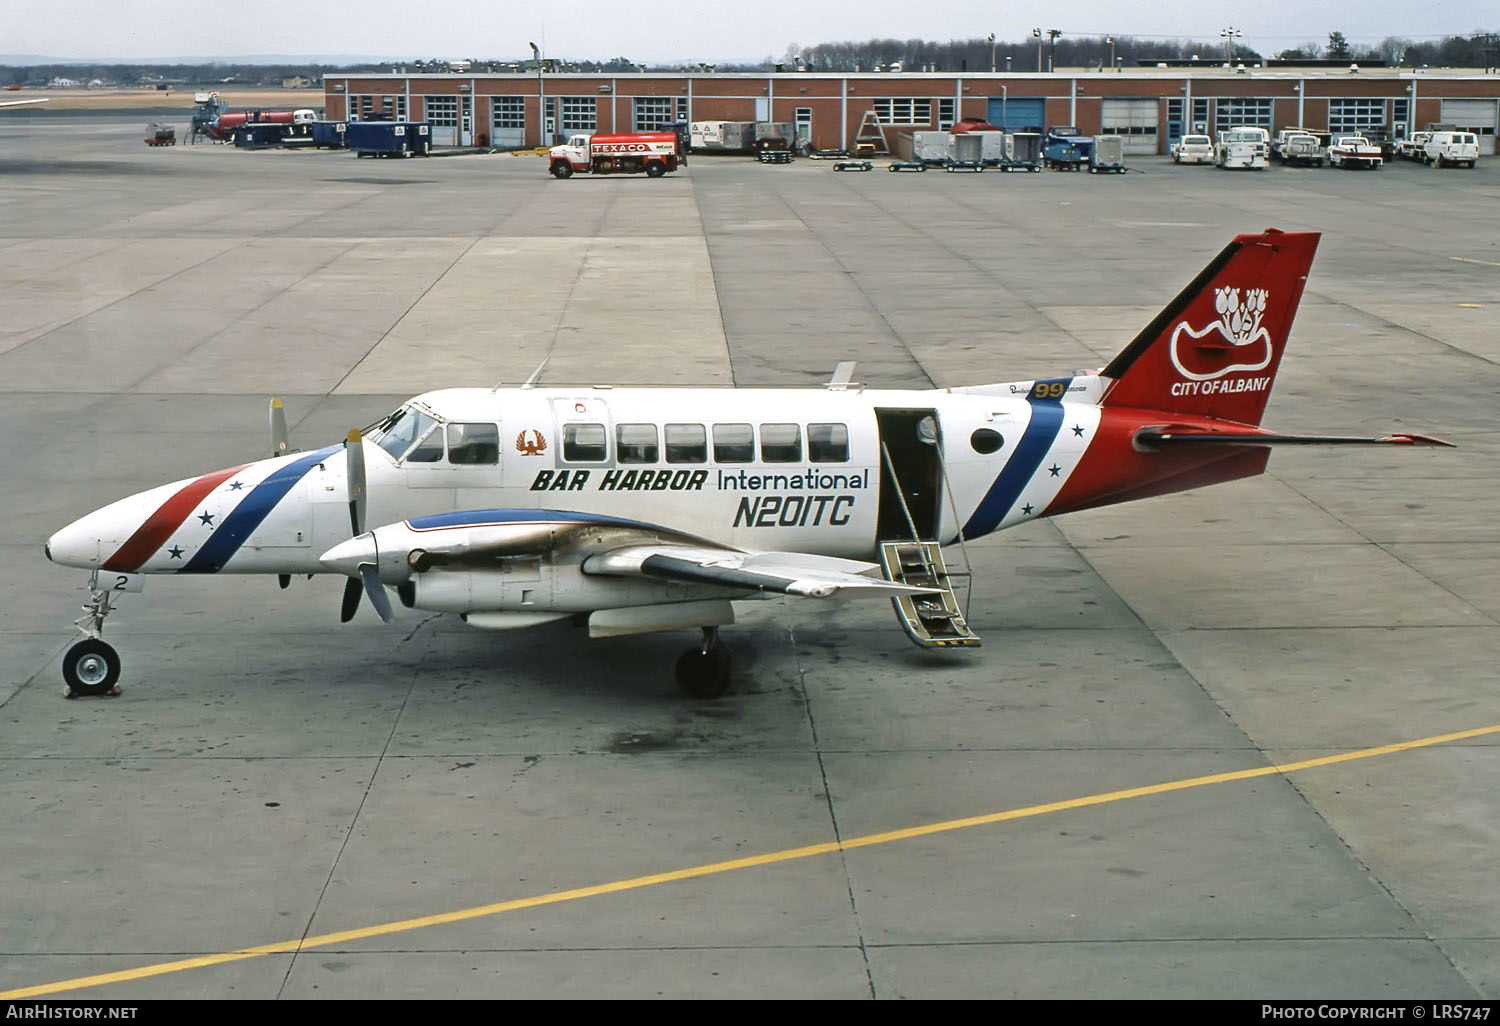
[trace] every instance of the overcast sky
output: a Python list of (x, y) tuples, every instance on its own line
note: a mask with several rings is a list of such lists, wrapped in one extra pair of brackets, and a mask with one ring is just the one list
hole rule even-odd
[(1480, 30), (1500, 31), (1500, 5), (1494, 0), (1428, 0), (1414, 4), (1385, 0), (1262, 0), (1258, 4), (1204, 0), (1052, 0), (1026, 5), (960, 0), (932, 4), (902, 0), (757, 0), (725, 4), (693, 0), (644, 0), (637, 2), (506, 0), (258, 0), (230, 3), (223, 0), (17, 0), (4, 16), (0, 52), (68, 58), (138, 60), (187, 56), (222, 57), (257, 54), (340, 54), (403, 58), (464, 57), (510, 59), (529, 56), (528, 42), (536, 41), (549, 57), (603, 60), (622, 55), (638, 62), (756, 60), (785, 54), (789, 45), (875, 38), (970, 39), (994, 33), (1001, 41), (1026, 42), (1034, 26), (1086, 37), (1109, 34), (1218, 41), (1221, 29), (1239, 28), (1242, 43), (1267, 54), (1313, 40), (1324, 44), (1330, 31), (1341, 31), (1352, 43), (1374, 43), (1392, 34), (1420, 40)]

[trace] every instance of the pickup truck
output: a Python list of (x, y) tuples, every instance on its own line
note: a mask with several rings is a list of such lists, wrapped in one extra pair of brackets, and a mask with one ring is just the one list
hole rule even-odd
[(1427, 164), (1434, 164), (1438, 167), (1451, 166), (1465, 166), (1472, 169), (1477, 165), (1478, 151), (1478, 139), (1474, 133), (1459, 131), (1435, 131), (1424, 147), (1424, 159)]
[(1398, 150), (1399, 155), (1402, 159), (1425, 162), (1425, 145), (1430, 140), (1433, 133), (1428, 131), (1414, 133), (1408, 138), (1401, 141)]
[(1328, 154), (1317, 137), (1309, 133), (1288, 133), (1282, 137), (1279, 152), (1282, 162), (1289, 165), (1302, 165), (1323, 166)]
[(1215, 149), (1212, 139), (1208, 135), (1190, 134), (1182, 137), (1171, 146), (1171, 155), (1175, 163), (1210, 164), (1214, 162)]
[(1383, 158), (1379, 147), (1361, 135), (1344, 135), (1333, 141), (1328, 150), (1328, 160), (1331, 167), (1379, 169), (1383, 163)]

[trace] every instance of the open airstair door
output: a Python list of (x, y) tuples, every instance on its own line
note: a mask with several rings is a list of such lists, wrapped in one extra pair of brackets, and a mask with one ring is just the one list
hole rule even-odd
[(947, 568), (938, 539), (945, 478), (939, 427), (935, 409), (876, 409), (881, 446), (881, 475), (878, 522), (881, 564), (888, 580), (933, 589), (934, 593), (898, 596), (892, 600), (901, 624), (912, 641), (921, 647), (977, 646), (981, 640), (969, 630), (953, 591), (953, 577)]

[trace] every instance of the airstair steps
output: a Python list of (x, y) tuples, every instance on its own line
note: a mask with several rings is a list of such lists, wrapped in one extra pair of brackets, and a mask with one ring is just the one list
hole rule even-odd
[(900, 596), (892, 600), (903, 628), (914, 643), (923, 648), (956, 647), (978, 647), (982, 641), (968, 626), (954, 594), (954, 578), (969, 575), (952, 573), (948, 569), (939, 544), (934, 541), (891, 540), (879, 542), (881, 564), (888, 581), (932, 589), (932, 593)]

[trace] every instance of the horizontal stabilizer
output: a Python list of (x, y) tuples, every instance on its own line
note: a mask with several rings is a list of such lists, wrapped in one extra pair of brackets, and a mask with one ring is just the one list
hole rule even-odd
[(1253, 431), (1208, 431), (1159, 427), (1147, 427), (1136, 432), (1134, 439), (1138, 448), (1155, 449), (1170, 446), (1194, 445), (1263, 446), (1288, 445), (1372, 445), (1381, 444), (1444, 447), (1454, 447), (1452, 443), (1429, 436), (1410, 433), (1396, 433), (1373, 437), (1325, 435), (1300, 435)]

